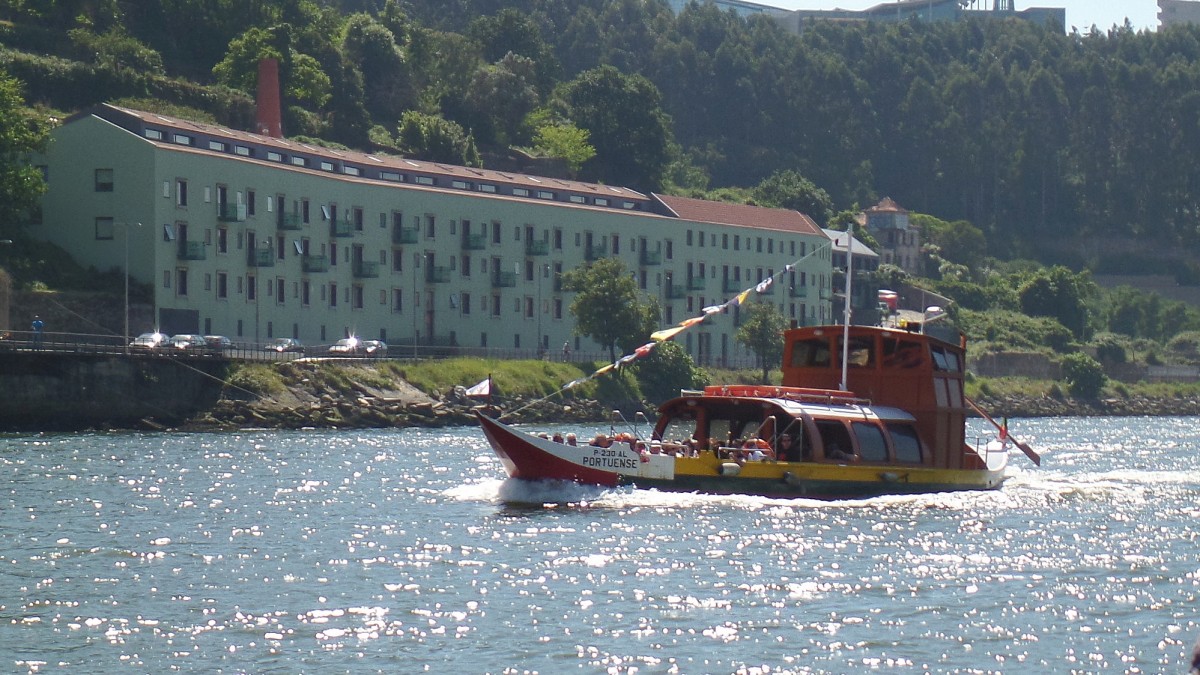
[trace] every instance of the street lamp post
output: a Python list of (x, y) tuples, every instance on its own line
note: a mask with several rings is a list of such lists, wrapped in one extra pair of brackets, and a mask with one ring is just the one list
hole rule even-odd
[[(129, 268), (129, 249), (130, 227), (131, 223), (120, 223), (124, 229), (124, 263), (123, 267), (124, 273), (124, 350), (127, 355), (129, 353), (130, 337), (129, 323), (130, 315), (129, 284), (130, 275)], [(142, 224), (139, 222), (131, 224), (140, 228)]]
[(537, 307), (537, 325), (538, 333), (537, 337), (538, 353), (540, 356), (548, 346), (543, 340), (542, 327), (542, 316), (543, 312), (542, 301), (542, 288), (543, 278), (548, 271), (550, 265), (544, 264), (538, 270), (538, 281), (537, 290), (538, 294)]

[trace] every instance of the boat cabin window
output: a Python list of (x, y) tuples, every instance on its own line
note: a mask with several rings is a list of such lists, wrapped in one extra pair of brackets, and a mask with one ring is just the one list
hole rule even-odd
[(690, 414), (683, 414), (670, 419), (665, 427), (659, 440), (681, 442), (691, 438), (696, 431), (696, 423), (694, 415)]
[[(874, 340), (869, 337), (865, 338), (859, 337), (851, 337), (849, 341), (849, 348), (847, 351), (847, 362), (850, 367), (871, 367), (875, 365), (874, 350)], [(842, 340), (838, 339), (838, 346), (837, 363), (841, 363), (842, 344)]]
[(828, 367), (830, 363), (830, 354), (828, 341), (821, 339), (810, 339), (792, 342), (791, 367)]
[(851, 427), (858, 442), (860, 458), (866, 462), (888, 462), (888, 451), (886, 441), (882, 429), (875, 424), (862, 422), (854, 422)]
[(899, 369), (916, 368), (921, 366), (925, 360), (924, 355), (923, 343), (909, 340), (902, 340), (884, 339), (883, 346), (882, 364), (886, 368)]
[(961, 363), (957, 353), (951, 352), (939, 346), (933, 346), (931, 349), (935, 370), (951, 372), (962, 372)]
[(818, 421), (816, 424), (823, 448), (825, 461), (846, 461), (855, 457), (854, 446), (849, 431), (843, 423), (835, 421)]
[(919, 464), (923, 461), (920, 441), (915, 429), (911, 425), (893, 422), (887, 425), (892, 439), (896, 461)]

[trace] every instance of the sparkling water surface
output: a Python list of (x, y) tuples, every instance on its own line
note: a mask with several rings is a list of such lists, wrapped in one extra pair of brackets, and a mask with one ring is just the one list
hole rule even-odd
[(1199, 631), (1200, 543), (1193, 527), (1200, 516), (1200, 418), (1058, 418), (1010, 420), (1013, 432), (1044, 454), (1041, 470), (1014, 452), (1008, 482), (999, 491), (825, 502), (599, 489), (507, 481), (478, 429), (0, 436), (0, 672), (415, 672), (451, 668), (461, 673), (767, 673), (812, 672), (1183, 673)]

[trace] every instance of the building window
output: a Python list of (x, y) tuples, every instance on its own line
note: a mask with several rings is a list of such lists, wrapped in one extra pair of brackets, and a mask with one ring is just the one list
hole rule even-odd
[(256, 192), (253, 190), (247, 190), (247, 201), (246, 205), (247, 209), (247, 215), (252, 216), (256, 215)]
[(539, 190), (537, 193), (537, 198), (541, 199), (550, 200), (554, 200), (554, 193), (550, 191), (543, 191)]
[(307, 166), (307, 159), (303, 157), (292, 156), (291, 159), (291, 164), (303, 167)]
[(152, 129), (144, 129), (144, 137), (154, 140), (163, 140), (163, 134), (160, 130)]
[(489, 193), (494, 193), (498, 190), (495, 185), (487, 184), (478, 184), (478, 190), (482, 192)]
[(401, 182), (401, 174), (394, 172), (389, 172), (385, 171), (380, 174), (382, 180), (393, 182)]
[(310, 223), (310, 204), (307, 198), (301, 200), (301, 210), (302, 222), (306, 224)]
[(333, 162), (325, 161), (321, 161), (320, 166), (321, 170), (332, 172), (334, 168)]
[(363, 209), (358, 207), (352, 208), (352, 217), (354, 225), (354, 229), (357, 231), (362, 231), (364, 219), (363, 216)]
[(433, 185), (434, 183), (433, 178), (425, 176), (415, 176), (415, 183), (421, 185)]
[(352, 307), (354, 309), (363, 309), (364, 305), (364, 293), (362, 285), (354, 285), (352, 288), (352, 296), (353, 300)]
[(460, 180), (452, 180), (451, 184), (453, 188), (460, 189), (470, 189), (471, 186), (468, 182)]
[(95, 220), (95, 240), (112, 240), (114, 237), (114, 222), (112, 217), (97, 217)]
[(427, 214), (425, 217), (426, 227), (426, 237), (431, 239), (435, 237), (435, 232), (436, 228), (435, 221), (435, 216)]
[(113, 192), (113, 169), (109, 168), (95, 169), (95, 192)]
[(257, 298), (257, 281), (255, 275), (247, 275), (246, 280), (246, 285), (247, 301), (255, 301)]
[(499, 317), (501, 314), (501, 299), (499, 295), (493, 295), (491, 305), (492, 309), (491, 313), (493, 317)]
[(193, 142), (192, 138), (186, 135), (182, 134), (175, 134), (173, 137), (173, 142), (177, 144), (182, 145), (190, 146)]
[(217, 253), (228, 253), (228, 232), (227, 228), (217, 228)]
[(582, 204), (586, 203), (586, 199), (582, 196), (578, 195), (570, 195), (569, 200), (570, 202), (578, 204)]
[(176, 198), (177, 206), (184, 207), (188, 206), (188, 186), (186, 180), (180, 179), (176, 181)]
[(528, 189), (520, 188), (513, 188), (512, 192), (513, 196), (524, 197), (528, 197), (530, 193)]
[(208, 143), (208, 148), (211, 150), (223, 152), (226, 151), (226, 144), (220, 141), (210, 140)]
[(227, 273), (223, 272), (217, 272), (216, 277), (216, 297), (223, 300), (228, 298), (228, 286)]
[(403, 311), (403, 289), (399, 288), (392, 288), (392, 295), (393, 299), (392, 308), (393, 312), (399, 313)]
[(466, 293), (462, 293), (460, 296), (461, 310), (463, 315), (469, 315), (471, 312), (471, 298), (470, 294)]
[(178, 269), (176, 276), (176, 293), (180, 296), (187, 296), (188, 292), (188, 270), (184, 269)]
[(267, 151), (267, 159), (270, 161), (279, 162), (283, 162), (283, 157), (280, 152), (271, 151)]
[(595, 206), (608, 206), (610, 201), (606, 198), (603, 198), (597, 197), (594, 201)]
[(252, 156), (252, 150), (246, 146), (236, 145), (234, 149), (234, 154), (241, 156)]
[(336, 308), (338, 303), (338, 299), (337, 284), (332, 282), (329, 287), (330, 291), (329, 296), (330, 308)]

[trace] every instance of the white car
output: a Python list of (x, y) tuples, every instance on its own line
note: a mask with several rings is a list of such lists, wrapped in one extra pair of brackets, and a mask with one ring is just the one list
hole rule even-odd
[(340, 339), (328, 348), (328, 354), (331, 356), (352, 356), (358, 354), (360, 347), (360, 341), (356, 338), (355, 337)]

